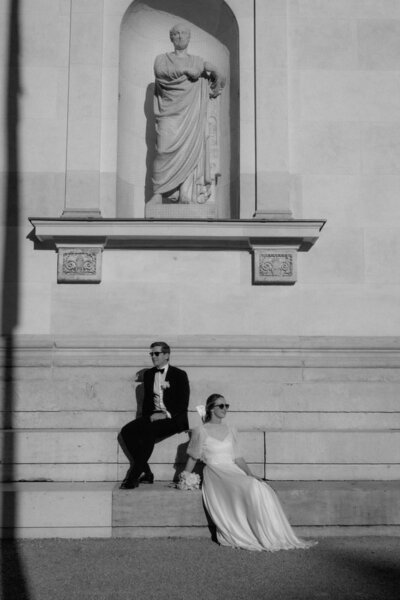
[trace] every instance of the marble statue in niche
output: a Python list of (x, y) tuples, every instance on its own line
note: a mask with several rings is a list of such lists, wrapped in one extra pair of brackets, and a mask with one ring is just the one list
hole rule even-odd
[(153, 206), (159, 204), (205, 204), (215, 193), (215, 186), (219, 175), (218, 122), (218, 110), (215, 102), (225, 85), (225, 78), (214, 65), (198, 56), (189, 55), (187, 51), (190, 39), (190, 30), (186, 24), (179, 23), (170, 30), (170, 38), (175, 50), (156, 57), (154, 65), (155, 79), (154, 109), (156, 133), (156, 152), (153, 167), (153, 195), (147, 206)]

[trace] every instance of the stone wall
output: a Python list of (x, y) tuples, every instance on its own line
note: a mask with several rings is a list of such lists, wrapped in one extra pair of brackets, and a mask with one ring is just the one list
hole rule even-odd
[[(120, 477), (116, 430), (135, 412), (135, 371), (143, 366), (149, 340), (162, 337), (172, 344), (174, 362), (188, 370), (193, 386), (193, 404), (217, 388), (227, 395), (233, 406), (231, 419), (244, 430), (243, 439), (252, 463), (273, 478), (398, 478), (398, 376), (399, 296), (400, 84), (400, 6), (393, 1), (321, 0), (231, 0), (225, 3), (236, 19), (239, 35), (240, 217), (328, 218), (328, 222), (312, 252), (299, 254), (298, 283), (290, 287), (251, 285), (251, 254), (246, 250), (105, 250), (100, 285), (59, 285), (56, 281), (56, 252), (32, 240), (29, 216), (56, 217), (67, 211), (116, 216), (116, 187), (119, 51), (120, 27), (131, 0), (0, 0), (2, 105), (0, 165), (2, 181), (0, 218), (4, 243), (0, 248), (3, 271), (3, 329), (14, 336), (3, 378), (7, 412), (2, 419), (15, 427), (1, 433), (16, 456), (5, 455), (5, 464), (29, 465), (10, 470), (14, 478), (111, 479)], [(160, 478), (171, 473), (158, 456)]]
[[(89, 2), (36, 0), (19, 2), (18, 28), (20, 44), (19, 67), (14, 55), (9, 72), (19, 78), (17, 137), (18, 147), (18, 187), (7, 185), (8, 154), (2, 146), (3, 195), (8, 193), (14, 216), (9, 223), (12, 261), (7, 266), (7, 289), (18, 296), (18, 322), (14, 331), (25, 334), (103, 333), (109, 335), (126, 333), (164, 336), (192, 334), (285, 335), (359, 335), (382, 336), (399, 334), (398, 301), (400, 280), (396, 266), (399, 254), (398, 228), (400, 179), (398, 165), (399, 97), (399, 49), (395, 39), (400, 21), (398, 6), (392, 2), (265, 1), (256, 3), (256, 29), (252, 2), (228, 2), (239, 27), (241, 215), (248, 218), (256, 211), (283, 210), (289, 197), (294, 217), (329, 219), (317, 244), (309, 253), (299, 254), (298, 283), (292, 287), (254, 287), (251, 283), (251, 255), (245, 251), (105, 251), (103, 263), (103, 279), (99, 287), (56, 285), (56, 255), (54, 250), (37, 249), (29, 238), (31, 228), (27, 216), (59, 217), (64, 210), (98, 210), (104, 216), (114, 216), (116, 208), (117, 91), (119, 26), (130, 1), (93, 0)], [(10, 21), (9, 2), (0, 1), (3, 78), (6, 82)], [(154, 298), (167, 298), (162, 311)], [(2, 120), (2, 133), (7, 137), (6, 120)], [(256, 62), (251, 49), (255, 34)], [(6, 223), (3, 201), (1, 223)], [(8, 103), (3, 86), (3, 107)]]
[[(239, 430), (243, 453), (256, 473), (269, 479), (294, 480), (396, 480), (400, 474), (399, 434), (400, 416), (398, 401), (400, 342), (398, 338), (377, 339), (363, 338), (249, 338), (190, 336), (172, 339), (172, 362), (188, 371), (191, 387), (189, 422), (192, 428), (200, 423), (195, 407), (216, 391), (223, 394), (231, 405), (228, 420)], [(20, 340), (14, 352), (15, 367), (12, 379), (14, 406), (1, 417), (13, 427), (2, 432), (3, 448), (13, 453), (5, 458), (3, 466), (7, 479), (65, 481), (114, 481), (123, 478), (127, 462), (117, 443), (117, 434), (121, 426), (134, 417), (141, 400), (142, 386), (136, 375), (150, 364), (146, 357), (150, 339), (125, 337), (55, 338), (34, 336)], [(159, 444), (152, 458), (153, 469), (158, 479), (171, 480), (186, 461), (187, 434), (183, 433)]]

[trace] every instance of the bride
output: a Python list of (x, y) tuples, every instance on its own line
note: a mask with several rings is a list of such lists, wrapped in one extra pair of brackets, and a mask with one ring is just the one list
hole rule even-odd
[(189, 456), (182, 479), (193, 477), (190, 474), (199, 459), (205, 463), (202, 491), (205, 506), (217, 529), (217, 539), (221, 545), (257, 551), (274, 551), (282, 549), (305, 548), (312, 546), (315, 542), (307, 542), (297, 538), (290, 525), (272, 488), (262, 480), (254, 476), (247, 464), (240, 454), (235, 430), (222, 422), (229, 406), (221, 394), (212, 394), (207, 400), (205, 409), (204, 424), (194, 429), (187, 451)]

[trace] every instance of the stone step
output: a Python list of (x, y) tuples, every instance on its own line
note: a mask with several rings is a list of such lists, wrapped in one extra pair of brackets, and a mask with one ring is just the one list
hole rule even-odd
[[(277, 480), (322, 480), (326, 481), (349, 480), (370, 480), (383, 481), (400, 479), (400, 464), (305, 464), (259, 463), (249, 463), (253, 473), (261, 477), (266, 476), (270, 479)], [(121, 481), (124, 477), (127, 470), (128, 464), (104, 463), (95, 464), (91, 463), (26, 464), (2, 465), (3, 478), (7, 481), (43, 481), (66, 482), (108, 482)], [(176, 471), (183, 469), (183, 463), (175, 465), (151, 462), (151, 468), (157, 480), (162, 481), (170, 481), (174, 478)]]
[[(320, 479), (345, 478), (342, 471), (350, 478), (384, 479), (397, 477), (400, 469), (400, 430), (359, 430), (300, 431), (240, 431), (239, 437), (243, 455), (259, 475), (281, 479), (316, 478)], [(128, 462), (117, 442), (117, 429), (66, 429), (58, 430), (36, 429), (16, 430), (4, 430), (0, 432), (0, 443), (5, 450), (3, 460), (4, 475), (12, 480), (25, 479), (76, 480), (118, 480), (122, 478)], [(182, 433), (157, 444), (151, 460), (156, 472), (156, 476), (162, 479), (172, 479), (173, 475), (186, 462), (186, 451), (189, 438), (187, 433)], [(379, 478), (379, 468), (382, 474)]]
[(2, 537), (46, 538), (51, 537), (63, 537), (67, 538), (86, 537), (111, 537), (112, 493), (115, 483), (58, 483), (31, 482), (27, 483), (6, 483), (0, 484), (1, 495)]
[[(289, 369), (285, 368), (219, 367), (206, 366), (202, 368), (191, 367), (188, 373), (191, 385), (190, 411), (195, 411), (196, 405), (205, 403), (207, 396), (215, 391), (223, 393), (231, 405), (231, 410), (246, 413), (290, 412), (389, 413), (399, 413), (398, 396), (399, 368), (333, 369)], [(96, 413), (134, 413), (141, 401), (141, 384), (135, 381), (135, 368), (102, 368), (89, 365), (85, 367), (64, 368), (54, 367), (51, 371), (41, 372), (30, 369), (15, 369), (15, 380), (13, 384), (13, 411), (18, 412), (32, 411), (57, 413), (84, 411)], [(0, 382), (0, 388), (4, 393), (5, 382)], [(123, 415), (121, 424), (125, 423)]]
[[(295, 482), (275, 481), (269, 483), (278, 495), (291, 524), (296, 527), (309, 528), (323, 527), (400, 526), (400, 481), (383, 483), (377, 482)], [(164, 527), (177, 529), (191, 527), (207, 529), (208, 525), (202, 503), (201, 491), (179, 492), (169, 484), (141, 485), (137, 490), (127, 491), (114, 488), (112, 505), (113, 509), (112, 524), (114, 536), (135, 537), (146, 534), (150, 536)]]
[[(137, 489), (128, 491), (120, 490), (117, 483), (29, 483), (0, 484), (3, 520), (2, 536), (29, 537), (113, 537), (209, 536), (208, 524), (202, 505), (201, 491), (182, 492), (177, 490), (168, 483), (157, 482), (153, 485), (142, 485)], [(400, 481), (379, 482), (367, 481), (332, 482), (310, 481), (295, 482), (285, 481), (273, 481), (268, 483), (276, 491), (291, 523), (302, 535), (357, 534), (367, 535), (373, 533), (392, 535), (400, 534)]]
[[(357, 430), (400, 429), (400, 412), (386, 411), (362, 412), (364, 411), (341, 412), (330, 406), (330, 410), (308, 411), (261, 410), (257, 411), (229, 411), (229, 422), (238, 429), (249, 430), (331, 430), (335, 429), (340, 430), (352, 429)], [(102, 428), (119, 429), (126, 423), (135, 418), (135, 411), (99, 410), (77, 410), (29, 411), (13, 411), (12, 418), (13, 429), (69, 429)], [(189, 427), (194, 429), (200, 422), (197, 412), (189, 411)], [(5, 418), (3, 414), (3, 423)]]

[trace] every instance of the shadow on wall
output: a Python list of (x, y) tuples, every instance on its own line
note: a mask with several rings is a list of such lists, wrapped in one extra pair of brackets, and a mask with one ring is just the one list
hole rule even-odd
[(146, 121), (146, 144), (147, 148), (146, 159), (146, 169), (145, 192), (145, 204), (149, 201), (153, 194), (152, 175), (152, 167), (155, 157), (155, 144), (156, 140), (155, 131), (154, 100), (155, 83), (152, 83), (147, 86), (144, 110)]
[[(5, 199), (3, 217), (4, 234), (3, 243), (2, 285), (2, 303), (1, 326), (3, 362), (2, 368), (3, 394), (2, 430), (13, 429), (12, 413), (15, 398), (14, 379), (14, 341), (15, 331), (18, 323), (19, 295), (18, 283), (19, 279), (18, 230), (19, 218), (18, 131), (20, 80), (19, 58), (20, 50), (19, 13), (19, 0), (9, 0), (9, 31), (5, 113), (4, 120), (7, 125), (7, 134), (5, 138), (7, 162), (7, 174), (5, 182)], [(8, 598), (29, 599), (29, 594), (15, 537), (16, 521), (16, 495), (2, 491), (1, 520), (3, 535), (7, 535), (9, 539), (2, 539), (1, 584), (2, 584), (1, 597)], [(2, 482), (14, 480), (13, 464), (15, 451), (12, 436), (3, 436), (2, 459), (3, 463)]]

